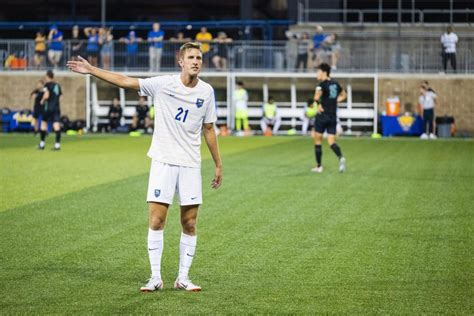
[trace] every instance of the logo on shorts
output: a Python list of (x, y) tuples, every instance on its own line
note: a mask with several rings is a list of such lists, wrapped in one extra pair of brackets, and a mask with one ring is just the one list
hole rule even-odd
[(205, 99), (197, 98), (196, 103), (197, 108), (201, 108), (203, 106), (204, 100)]
[(161, 192), (161, 190), (159, 189), (155, 189), (154, 192), (155, 197), (158, 198), (160, 196)]

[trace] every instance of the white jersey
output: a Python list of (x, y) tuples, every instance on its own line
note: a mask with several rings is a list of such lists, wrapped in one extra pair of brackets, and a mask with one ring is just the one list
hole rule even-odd
[(458, 41), (458, 36), (454, 33), (449, 33), (451, 34), (445, 33), (444, 33), (441, 38), (441, 43), (443, 44), (445, 53), (456, 53), (456, 45)]
[(435, 101), (436, 97), (437, 97), (435, 93), (431, 91), (427, 91), (425, 94), (420, 96), (419, 99), (420, 104), (424, 110), (426, 110), (433, 109), (435, 105)]
[(165, 75), (143, 79), (139, 79), (140, 95), (152, 97), (155, 110), (154, 131), (151, 146), (147, 155), (154, 160), (173, 165), (196, 168), (200, 168), (201, 162), (200, 148), (202, 127), (203, 123), (214, 123), (217, 119), (216, 114), (214, 90), (210, 85), (199, 79), (198, 84), (193, 88), (186, 87), (182, 82), (179, 75)]

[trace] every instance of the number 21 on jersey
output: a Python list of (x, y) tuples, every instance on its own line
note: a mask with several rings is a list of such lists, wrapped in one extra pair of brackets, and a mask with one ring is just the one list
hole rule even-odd
[(175, 117), (175, 120), (180, 121), (184, 123), (185, 123), (189, 110), (185, 110), (181, 107), (179, 107), (178, 110), (178, 112)]

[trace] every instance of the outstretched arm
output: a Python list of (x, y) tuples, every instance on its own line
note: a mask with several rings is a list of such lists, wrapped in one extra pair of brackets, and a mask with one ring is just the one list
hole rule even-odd
[(90, 63), (79, 55), (77, 61), (68, 61), (66, 65), (71, 71), (83, 74), (90, 74), (100, 79), (117, 86), (127, 89), (131, 89), (140, 90), (139, 82), (137, 78), (130, 77), (114, 72), (101, 69), (93, 66), (89, 64)]
[(204, 123), (203, 126), (203, 131), (205, 140), (207, 145), (209, 149), (215, 164), (215, 175), (213, 180), (210, 186), (215, 189), (219, 188), (222, 183), (222, 163), (219, 151), (217, 139), (214, 128), (214, 124), (210, 123)]

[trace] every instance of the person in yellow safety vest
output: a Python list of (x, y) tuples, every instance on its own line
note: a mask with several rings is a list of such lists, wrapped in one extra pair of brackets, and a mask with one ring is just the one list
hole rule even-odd
[(248, 104), (247, 106), (248, 98), (248, 94), (246, 90), (242, 81), (238, 81), (237, 84), (237, 88), (234, 92), (233, 96), (233, 100), (235, 108), (235, 120), (236, 118), (235, 125), (237, 133), (241, 133), (242, 128), (242, 124), (245, 132), (248, 133), (250, 130), (248, 120)]
[(302, 135), (306, 135), (308, 131), (308, 128), (311, 127), (311, 130), (314, 131), (315, 118), (317, 114), (318, 107), (319, 105), (313, 99), (309, 99), (308, 98), (306, 107), (305, 107), (303, 115), (301, 116), (302, 124)]
[(272, 96), (270, 96), (267, 101), (263, 106), (263, 117), (261, 120), (261, 125), (262, 133), (266, 133), (268, 127), (272, 125), (272, 133), (275, 134), (278, 130), (280, 126), (281, 122), (281, 118), (278, 116), (277, 105), (276, 105)]

